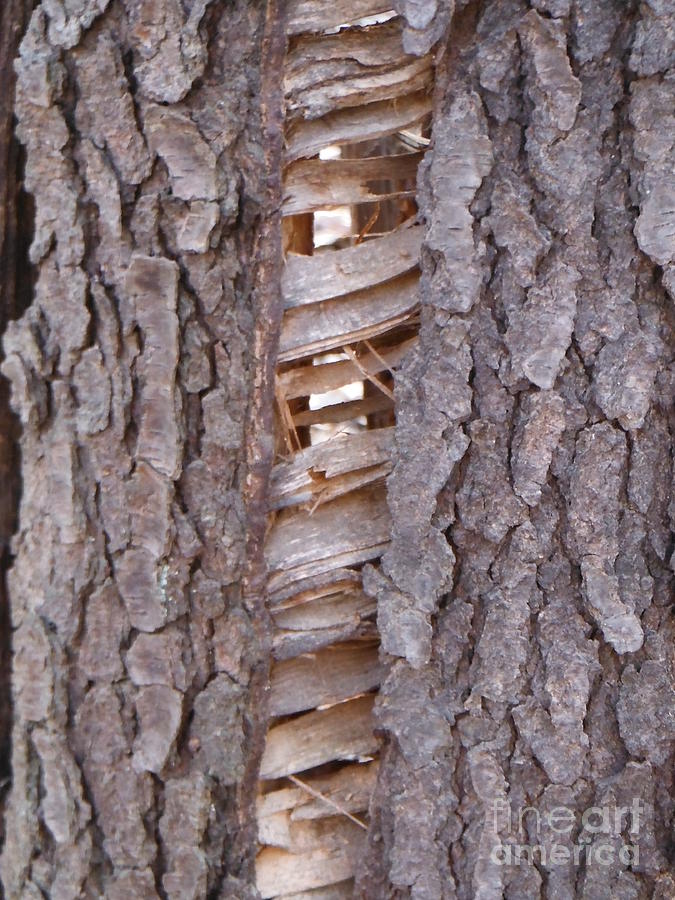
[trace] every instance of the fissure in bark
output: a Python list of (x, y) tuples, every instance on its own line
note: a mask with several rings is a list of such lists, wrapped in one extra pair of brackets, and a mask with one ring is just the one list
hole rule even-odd
[(277, 461), (273, 469), (269, 495), (273, 513), (266, 544), (268, 602), (273, 624), (268, 734), (260, 768), (258, 889), (263, 898), (283, 896), (353, 897), (355, 868), (366, 841), (367, 812), (377, 772), (379, 740), (374, 732), (373, 701), (382, 676), (374, 600), (365, 593), (364, 565), (380, 559), (391, 534), (384, 487), (394, 452), (393, 390), (398, 366), (417, 341), (419, 259), (422, 236), (414, 201), (416, 175), (427, 136), (434, 57), (407, 55), (403, 45), (403, 22), (372, 5), (370, 19), (356, 21), (346, 13), (339, 29), (318, 28), (312, 15), (291, 21), (292, 32), (284, 65), (286, 157), (283, 176), (285, 262), (281, 284), (284, 309), (276, 378), (278, 421)]
[[(672, 47), (672, 10), (649, 4), (630, 8), (611, 3), (477, 3), (462, 4), (438, 53), (432, 143), (420, 176), (421, 224), (311, 254), (306, 221), (289, 219), (279, 382), (281, 425), (291, 455), (274, 469), (271, 493), (276, 515), (267, 544), (276, 658), (271, 681), (271, 727), (261, 769), (259, 886), (264, 896), (455, 897), (667, 897), (673, 890), (668, 834), (672, 817), (673, 708), (672, 561), (672, 262), (674, 246), (669, 196), (673, 149), (655, 148), (649, 107), (673, 103), (667, 48)], [(416, 97), (339, 109), (325, 123), (320, 91), (293, 92), (293, 75), (307, 48), (291, 43), (287, 61), (289, 101), (287, 208), (299, 217), (339, 202), (371, 202), (373, 161), (348, 150), (359, 129), (375, 140), (400, 128)], [(401, 317), (419, 309), (419, 337), (391, 321), (380, 349), (334, 339), (349, 328), (351, 341), (366, 337), (359, 314), (376, 294), (377, 309)], [(358, 373), (369, 391), (332, 407), (306, 401), (320, 387), (337, 386)], [(360, 414), (379, 427), (313, 444), (311, 429)], [(362, 40), (361, 31), (308, 38), (319, 57)], [(344, 146), (339, 162), (296, 159), (322, 150), (322, 142)], [(368, 29), (381, 50), (404, 19)], [(549, 823), (556, 809), (573, 821), (561, 839)], [(404, 250), (422, 253), (422, 282), (408, 268)], [(377, 632), (352, 637), (371, 612), (377, 603)], [(331, 631), (341, 607), (348, 631)], [(323, 332), (306, 326), (320, 309)], [(394, 383), (372, 384), (393, 367)], [(606, 823), (595, 828), (589, 809)]]

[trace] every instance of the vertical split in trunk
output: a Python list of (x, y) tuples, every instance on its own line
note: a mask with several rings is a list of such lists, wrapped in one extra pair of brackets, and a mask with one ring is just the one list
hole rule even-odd
[(365, 846), (369, 804), (377, 773), (379, 744), (372, 712), (381, 675), (374, 601), (363, 587), (364, 565), (376, 565), (391, 534), (384, 481), (392, 466), (396, 370), (416, 341), (421, 227), (416, 220), (416, 176), (427, 140), (433, 56), (409, 57), (402, 47), (402, 21), (372, 3), (371, 18), (323, 23), (292, 17), (285, 68), (287, 158), (284, 169), (284, 268), (282, 287), (284, 307), (276, 381), (278, 419), (277, 458), (271, 477), (272, 522), (266, 545), (269, 611), (273, 622), (273, 659), (269, 705), (270, 725), (262, 761), (258, 819), (261, 848), (257, 862), (257, 884), (262, 896), (352, 896), (358, 857)]

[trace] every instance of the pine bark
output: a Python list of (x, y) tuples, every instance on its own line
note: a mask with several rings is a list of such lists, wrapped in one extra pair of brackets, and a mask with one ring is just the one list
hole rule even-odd
[[(27, 0), (13, 0), (4, 4), (0, 10), (0, 336), (9, 321), (18, 317), (31, 298), (31, 269), (25, 264), (31, 237), (31, 203), (22, 186), (22, 153), (13, 128), (15, 80), (13, 62), (30, 13), (31, 3)], [(18, 447), (19, 428), (17, 419), (10, 407), (10, 389), (7, 380), (0, 374), (0, 779), (0, 811), (10, 778), (11, 686), (11, 637), (9, 603), (6, 587), (6, 575), (11, 562), (11, 538), (16, 528), (17, 510), (20, 493), (20, 457)], [(4, 816), (1, 817), (0, 836), (4, 835)]]
[(268, 660), (259, 553), (265, 526), (262, 490), (273, 444), (264, 372), (273, 366), (274, 329), (266, 318), (278, 288), (279, 224), (280, 89), (274, 55), (283, 52), (284, 27), (274, 4), (266, 26), (263, 6), (245, 2), (103, 2), (42, 3), (34, 11), (17, 60), (16, 133), (26, 152), (25, 184), (35, 203), (34, 238), (29, 252), (36, 279), (30, 307), (5, 329), (3, 374), (12, 384), (12, 403), (21, 423), (21, 503), (9, 582), (13, 644), (12, 784), (5, 817), (8, 827), (0, 868), (6, 898), (246, 897), (255, 849), (253, 799), (264, 728), (264, 689)]
[[(673, 151), (673, 4), (510, 0), (498, 3), (457, 4), (437, 72), (432, 141), (418, 185), (426, 235), (422, 258), (422, 321), (419, 343), (396, 378), (397, 462), (387, 484), (393, 537), (380, 566), (364, 579), (378, 600), (378, 625), (389, 668), (375, 711), (385, 742), (358, 896), (374, 898), (670, 897), (675, 889), (672, 872), (673, 754), (674, 749), (672, 492), (673, 384)], [(550, 845), (561, 838), (544, 824), (556, 806), (572, 812), (577, 826), (563, 838), (568, 849), (586, 837), (592, 848), (609, 842), (614, 853), (611, 863), (570, 864), (503, 865), (502, 845)], [(627, 869), (615, 852), (628, 833), (592, 834), (580, 824), (585, 809), (629, 806), (636, 797), (646, 811), (637, 836), (639, 863)], [(518, 833), (519, 812), (534, 809)]]
[[(375, 708), (383, 752), (356, 894), (368, 898), (668, 898), (675, 895), (672, 853), (674, 717), (673, 658), (673, 324), (675, 204), (672, 58), (675, 12), (669, 0), (398, 1), (409, 53), (437, 51), (432, 140), (419, 180), (423, 228), (420, 342), (395, 378), (396, 463), (387, 483), (393, 536), (379, 568), (368, 568), (363, 580), (376, 603), (386, 674)], [(13, 541), (8, 585), (12, 632), (12, 773), (0, 874), (7, 899), (253, 897), (254, 794), (266, 723), (265, 688), (270, 656), (262, 552), (274, 445), (273, 381), (280, 313), (281, 68), (284, 45), (284, 6), (237, 0), (110, 0), (37, 3), (17, 57), (16, 136), (24, 146), (26, 199), (17, 193), (21, 159), (10, 139), (11, 51), (32, 3), (5, 3), (2, 38), (0, 160), (9, 160), (1, 195), (3, 371), (21, 434), (0, 394), (0, 465), (22, 488), (17, 522), (13, 497), (0, 512), (0, 542)], [(494, 822), (494, 804), (539, 812), (632, 804), (643, 803), (639, 864), (502, 866), (493, 857), (496, 844), (552, 842), (551, 833), (519, 836)], [(35, 205), (30, 259), (22, 260), (30, 205)]]

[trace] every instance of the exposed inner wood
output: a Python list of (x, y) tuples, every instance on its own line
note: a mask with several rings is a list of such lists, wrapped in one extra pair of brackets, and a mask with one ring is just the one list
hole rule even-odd
[(335, 111), (314, 120), (303, 120), (297, 123), (287, 135), (287, 161), (314, 156), (327, 146), (338, 143), (353, 143), (388, 135), (419, 123), (431, 110), (431, 97), (426, 89), (413, 94), (367, 104), (362, 106)]
[(312, 212), (344, 205), (395, 198), (414, 194), (414, 190), (409, 191), (395, 190), (389, 193), (378, 192), (373, 186), (374, 182), (414, 181), (422, 153), (407, 153), (394, 156), (386, 156), (354, 160), (347, 159), (333, 160), (310, 159), (297, 161), (287, 168), (284, 185), (284, 215)]
[[(379, 743), (374, 731), (373, 708), (382, 677), (374, 600), (363, 591), (360, 572), (364, 563), (376, 564), (391, 538), (385, 484), (394, 457), (394, 394), (397, 370), (417, 339), (418, 267), (423, 228), (416, 221), (415, 184), (422, 152), (409, 151), (399, 132), (421, 122), (429, 111), (433, 58), (413, 58), (403, 53), (399, 20), (346, 27), (388, 9), (374, 0), (326, 3), (292, 2), (285, 73), (287, 158), (284, 174), (284, 312), (276, 384), (279, 429), (278, 456), (271, 478), (271, 524), (266, 543), (268, 602), (274, 626), (268, 736), (261, 766), (258, 817), (260, 849), (257, 861), (257, 884), (262, 898), (340, 898), (353, 896), (353, 875), (365, 838), (370, 798), (375, 784)], [(328, 230), (335, 221), (332, 243), (314, 246), (314, 235)]]

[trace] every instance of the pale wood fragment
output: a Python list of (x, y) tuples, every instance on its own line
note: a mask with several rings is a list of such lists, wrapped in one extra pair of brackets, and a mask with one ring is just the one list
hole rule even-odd
[(345, 881), (328, 886), (312, 890), (289, 894), (280, 895), (280, 900), (353, 900), (355, 887), (353, 878)]
[(277, 663), (273, 667), (270, 680), (269, 709), (270, 716), (281, 716), (336, 703), (378, 687), (383, 672), (378, 657), (377, 647), (372, 644), (349, 643), (331, 646), (315, 654), (307, 655)]
[(333, 570), (329, 573), (307, 578), (296, 582), (291, 586), (269, 590), (269, 604), (271, 608), (276, 609), (288, 606), (292, 606), (325, 596), (329, 596), (351, 591), (360, 590), (361, 582), (360, 572), (347, 568)]
[[(379, 762), (375, 760), (367, 763), (346, 764), (330, 775), (307, 779), (310, 786), (342, 807), (352, 813), (362, 812), (368, 809), (371, 796), (375, 786)], [(295, 820), (321, 818), (330, 814), (330, 808), (320, 799), (312, 798), (308, 801), (297, 805), (291, 810), (291, 818)]]
[(370, 544), (351, 550), (347, 550), (305, 562), (289, 570), (282, 570), (270, 577), (268, 584), (269, 588), (273, 592), (287, 586), (291, 586), (299, 580), (318, 575), (329, 573), (343, 566), (350, 566), (377, 559), (382, 556), (389, 543), (389, 538), (387, 534), (387, 540), (380, 543)]
[(364, 488), (319, 507), (312, 516), (305, 510), (288, 510), (280, 513), (266, 545), (266, 560), (271, 573), (295, 569), (305, 564), (366, 551), (387, 541), (389, 536), (389, 515), (383, 486)]
[(376, 354), (367, 349), (357, 354), (358, 366), (351, 359), (309, 366), (301, 366), (282, 373), (278, 377), (279, 389), (287, 399), (323, 393), (334, 390), (361, 379), (365, 372), (373, 376), (380, 372), (394, 368), (401, 362), (407, 353), (417, 342), (417, 337), (407, 339), (396, 345), (383, 348)]
[(282, 292), (285, 309), (321, 301), (363, 290), (391, 280), (417, 267), (419, 261), (423, 230), (421, 225), (400, 228), (388, 234), (342, 250), (327, 250), (314, 256), (288, 254), (282, 278)]
[(285, 660), (295, 658), (304, 654), (313, 653), (339, 642), (354, 640), (368, 640), (373, 641), (378, 639), (378, 633), (375, 621), (359, 617), (335, 626), (315, 629), (307, 631), (277, 631), (273, 636), (272, 653), (275, 660)]
[(363, 620), (375, 612), (375, 601), (363, 592), (345, 593), (273, 612), (273, 619), (276, 627), (281, 630), (294, 631), (306, 631), (329, 628)]
[(309, 794), (317, 801), (321, 803), (322, 808), (329, 807), (336, 810), (341, 815), (346, 816), (349, 820), (358, 825), (362, 829), (367, 830), (368, 826), (360, 819), (352, 814), (344, 807), (339, 804), (339, 802), (316, 790), (306, 782), (294, 775), (288, 775), (289, 780)]
[(315, 410), (307, 410), (297, 413), (294, 417), (295, 426), (309, 426), (317, 424), (334, 424), (351, 420), (388, 410), (393, 407), (393, 400), (383, 394), (379, 394), (357, 400), (328, 405)]
[(310, 712), (271, 728), (268, 733), (266, 745), (261, 764), (260, 775), (262, 779), (272, 779), (307, 770), (333, 760), (353, 760), (370, 756), (378, 751), (379, 743), (373, 732), (374, 723), (372, 715), (374, 695), (367, 695), (331, 707), (326, 710)]
[(284, 316), (280, 340), (279, 363), (342, 347), (346, 343), (369, 339), (389, 331), (398, 325), (411, 319), (419, 303), (419, 275), (415, 269), (395, 279), (342, 297), (287, 310)]
[(354, 143), (382, 137), (413, 125), (423, 119), (431, 110), (431, 96), (425, 90), (414, 94), (376, 102), (364, 106), (335, 111), (315, 120), (298, 122), (290, 131), (287, 138), (286, 161), (288, 163), (300, 158), (315, 156), (325, 147), (334, 144)]
[(326, 886), (351, 878), (354, 874), (356, 847), (352, 849), (346, 848), (319, 849), (303, 854), (292, 854), (287, 851), (273, 847), (265, 847), (256, 859), (256, 885), (263, 900), (278, 896), (289, 896), (277, 894), (280, 886), (289, 892), (305, 891)]
[(390, 11), (392, 7), (392, 0), (289, 0), (286, 26), (288, 35), (293, 35), (311, 32), (320, 32), (346, 24), (352, 23), (364, 18)]
[(383, 480), (391, 470), (393, 464), (388, 460), (381, 464), (361, 469), (327, 480), (322, 476), (309, 473), (310, 484), (295, 494), (288, 494), (280, 498), (272, 504), (272, 508), (279, 509), (302, 504), (312, 512), (320, 505), (352, 491), (360, 487)]
[[(375, 783), (379, 764), (377, 760), (365, 763), (350, 763), (343, 765), (335, 771), (322, 775), (308, 775), (303, 780), (304, 784), (349, 812), (356, 813), (367, 810)], [(322, 800), (318, 800), (299, 787), (294, 786), (281, 788), (259, 796), (257, 803), (257, 813), (259, 821), (281, 811), (289, 811), (293, 819), (308, 819), (321, 818), (333, 815), (334, 809)]]
[[(302, 115), (305, 120), (315, 119), (335, 111), (400, 97), (414, 92), (427, 90), (431, 85), (433, 73), (430, 56), (392, 67), (381, 66), (370, 70), (348, 62), (326, 66), (313, 66), (303, 79), (298, 78), (290, 86), (288, 105), (290, 113)], [(303, 91), (298, 86), (298, 82), (311, 80), (316, 82)]]
[(362, 825), (328, 807), (331, 815), (320, 818), (303, 820), (294, 820), (288, 811), (282, 811), (260, 819), (260, 837), (266, 844), (280, 848), (299, 855), (319, 849), (345, 849), (358, 841)]
[(380, 193), (372, 186), (373, 182), (415, 182), (417, 168), (422, 157), (419, 152), (397, 155), (358, 159), (323, 160), (319, 159), (299, 160), (288, 167), (285, 174), (283, 211), (285, 216), (395, 197), (414, 195), (414, 190)]
[(361, 71), (398, 66), (417, 57), (406, 55), (403, 50), (400, 19), (393, 19), (386, 22), (343, 29), (330, 34), (306, 34), (290, 42), (284, 66), (284, 84), (287, 98), (295, 92), (305, 91), (317, 83), (332, 77), (344, 77)]

